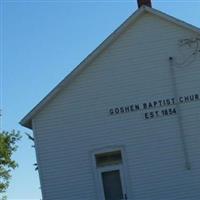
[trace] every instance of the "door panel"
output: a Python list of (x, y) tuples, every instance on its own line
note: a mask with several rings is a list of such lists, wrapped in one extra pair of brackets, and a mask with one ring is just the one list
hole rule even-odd
[(104, 192), (105, 200), (119, 200), (123, 199), (123, 192), (121, 180), (120, 174), (120, 170), (114, 170), (112, 171), (106, 171), (101, 173), (102, 177), (102, 180)]

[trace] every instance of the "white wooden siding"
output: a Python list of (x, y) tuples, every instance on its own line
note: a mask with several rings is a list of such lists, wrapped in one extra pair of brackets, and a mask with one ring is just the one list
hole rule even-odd
[[(143, 111), (110, 116), (108, 112), (109, 108), (145, 102), (173, 97), (168, 57), (173, 56), (178, 56), (177, 45), (178, 40), (193, 37), (194, 33), (163, 20), (150, 14), (146, 14), (132, 25), (70, 84), (65, 88), (34, 118), (33, 129), (36, 137), (37, 151), (44, 200), (97, 200), (95, 180), (93, 176), (91, 150), (109, 146), (124, 146), (126, 153), (129, 179), (129, 199), (138, 200), (196, 200), (200, 198), (200, 122), (200, 102), (182, 105), (184, 127), (192, 168), (189, 172), (185, 168), (177, 120), (177, 116), (163, 117), (144, 121)], [(179, 96), (200, 93), (199, 79), (200, 75), (200, 56), (191, 65), (183, 69), (176, 69)]]

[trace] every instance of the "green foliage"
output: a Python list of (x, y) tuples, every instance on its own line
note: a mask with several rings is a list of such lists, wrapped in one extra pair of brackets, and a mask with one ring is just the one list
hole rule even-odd
[[(18, 140), (20, 140), (21, 137), (19, 133), (13, 130), (12, 132), (5, 132), (7, 131), (0, 132), (0, 194), (2, 194), (5, 192), (9, 185), (9, 181), (11, 177), (11, 170), (15, 169), (17, 166), (17, 165), (16, 161), (12, 160), (13, 151), (14, 153), (17, 149), (17, 145), (16, 144)], [(7, 197), (2, 197), (2, 199), (6, 198)]]

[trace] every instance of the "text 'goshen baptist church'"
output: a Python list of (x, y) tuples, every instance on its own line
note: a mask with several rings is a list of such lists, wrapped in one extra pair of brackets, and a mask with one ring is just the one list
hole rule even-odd
[[(126, 105), (127, 106), (122, 106), (111, 108), (109, 110), (109, 114), (112, 115), (116, 115), (133, 112), (147, 110), (151, 110), (144, 113), (144, 118), (147, 119), (151, 119), (157, 117), (168, 116), (177, 114), (176, 105), (183, 104), (185, 104), (193, 102), (198, 101), (200, 100), (200, 95), (198, 94), (193, 94), (191, 95), (185, 96), (181, 96), (177, 98), (171, 98), (156, 100), (151, 101), (142, 103)], [(158, 108), (157, 109), (157, 110), (154, 109)]]

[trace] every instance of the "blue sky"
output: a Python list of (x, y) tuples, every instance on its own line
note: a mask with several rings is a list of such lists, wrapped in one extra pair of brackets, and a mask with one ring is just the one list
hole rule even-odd
[[(136, 0), (106, 1), (44, 1), (8, 1), (1, 0), (1, 42), (1, 56), (0, 60), (1, 66), (1, 104), (2, 114), (1, 129), (6, 130), (18, 129), (23, 133), (26, 132), (31, 133), (31, 131), (20, 126), (18, 123), (23, 116), (31, 109), (60, 81), (109, 35), (113, 31), (129, 16), (137, 9)], [(34, 171), (35, 155), (34, 149), (31, 147), (32, 143), (24, 136), (19, 144), (19, 150), (13, 157), (19, 162), (19, 167), (14, 171), (8, 194), (9, 200), (25, 200), (41, 199), (41, 194), (39, 187), (39, 182), (38, 173)], [(200, 0), (177, 1), (153, 0), (153, 7), (194, 25), (200, 28)]]

